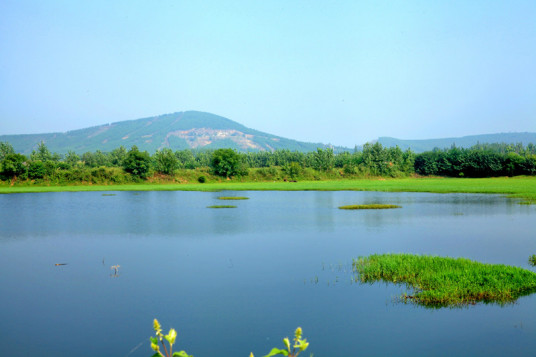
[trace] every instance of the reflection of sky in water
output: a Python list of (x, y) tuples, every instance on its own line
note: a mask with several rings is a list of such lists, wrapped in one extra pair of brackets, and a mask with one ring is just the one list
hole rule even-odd
[[(379, 284), (368, 286), (350, 284), (350, 274), (328, 266), (349, 267), (353, 257), (375, 253), (405, 252), (466, 257), (484, 262), (511, 264), (535, 270), (526, 264), (529, 254), (536, 254), (536, 207), (520, 205), (499, 195), (357, 192), (116, 192), (114, 197), (96, 193), (61, 193), (0, 195), (0, 323), (2, 352), (11, 355), (126, 355), (141, 342), (142, 346), (128, 356), (146, 356), (150, 351), (147, 341), (153, 317), (158, 317), (165, 326), (179, 329), (179, 347), (197, 356), (264, 354), (301, 324), (311, 344), (311, 352), (319, 356), (380, 355), (531, 355), (536, 348), (536, 297), (530, 296), (507, 308), (481, 305), (467, 309), (430, 311), (408, 305), (393, 304), (390, 299), (403, 291), (398, 286)], [(400, 209), (356, 211), (339, 210), (337, 206), (369, 203), (398, 204)], [(248, 196), (248, 201), (220, 201), (217, 196)], [(110, 265), (121, 265), (118, 278), (110, 279)], [(237, 205), (235, 209), (209, 209), (205, 207), (220, 204)], [(53, 267), (53, 263), (63, 263), (67, 266)], [(28, 335), (32, 343), (23, 343)]]

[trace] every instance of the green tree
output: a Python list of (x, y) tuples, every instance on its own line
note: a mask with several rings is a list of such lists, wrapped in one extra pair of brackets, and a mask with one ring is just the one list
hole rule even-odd
[(67, 155), (65, 157), (64, 161), (70, 165), (72, 167), (76, 166), (77, 164), (80, 159), (79, 155), (78, 155), (73, 151), (68, 151)]
[(0, 161), (1, 161), (9, 154), (14, 154), (15, 152), (12, 145), (8, 142), (0, 142)]
[(61, 157), (57, 154), (52, 154), (49, 150), (45, 143), (42, 140), (38, 145), (37, 150), (33, 150), (29, 158), (33, 161), (44, 161), (42, 162), (51, 161), (59, 161)]
[(170, 148), (163, 148), (165, 149), (159, 150), (155, 153), (153, 157), (155, 162), (155, 168), (157, 172), (169, 175), (173, 174), (174, 170), (178, 169), (179, 165), (179, 161), (178, 159)]
[(313, 168), (319, 171), (327, 171), (332, 169), (334, 164), (334, 153), (332, 148), (328, 148), (324, 150), (319, 147), (315, 153), (314, 151)]
[(126, 157), (123, 163), (123, 167), (125, 171), (133, 175), (143, 179), (147, 178), (149, 174), (151, 166), (151, 160), (150, 156), (146, 151), (140, 152), (137, 146), (133, 146), (128, 152)]
[(2, 161), (0, 166), (1, 168), (1, 174), (6, 178), (13, 178), (19, 176), (25, 176), (27, 172), (27, 167), (26, 165), (27, 157), (21, 154), (12, 153), (6, 155)]
[(125, 159), (127, 155), (127, 150), (122, 146), (120, 146), (120, 147), (113, 150), (112, 151), (109, 155), (109, 160), (112, 166), (121, 167), (123, 166), (123, 162)]
[(228, 178), (232, 176), (242, 175), (246, 173), (245, 169), (240, 156), (237, 152), (232, 149), (218, 149), (213, 152), (212, 157), (211, 166), (213, 170), (216, 175)]

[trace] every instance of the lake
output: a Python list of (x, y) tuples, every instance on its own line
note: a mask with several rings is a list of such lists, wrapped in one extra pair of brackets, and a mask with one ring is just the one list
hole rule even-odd
[[(480, 304), (463, 308), (428, 309), (395, 301), (405, 288), (391, 284), (359, 284), (352, 281), (351, 259), (375, 253), (400, 252), (470, 258), (482, 262), (514, 265), (535, 271), (527, 262), (529, 255), (536, 254), (536, 206), (519, 205), (516, 201), (498, 195), (355, 192), (158, 192), (78, 192), (0, 195), (0, 355), (13, 356), (152, 356), (148, 337), (153, 335), (152, 320), (157, 317), (166, 333), (171, 326), (179, 331), (175, 350), (183, 349), (197, 357), (266, 355), (272, 347), (283, 347), (282, 339), (301, 326), (311, 346), (302, 356), (415, 356), (534, 356), (536, 349), (536, 294), (523, 297), (511, 305)], [(338, 210), (338, 205), (384, 203), (401, 205), (401, 209), (356, 211)], [(244, 201), (220, 201), (219, 196), (248, 196)], [(211, 209), (206, 206), (222, 204), (237, 205), (232, 209)], [(119, 265), (116, 275), (111, 266)]]

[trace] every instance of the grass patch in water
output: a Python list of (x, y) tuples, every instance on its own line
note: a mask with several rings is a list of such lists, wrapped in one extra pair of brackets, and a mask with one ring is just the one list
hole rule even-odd
[(529, 264), (532, 266), (536, 266), (536, 254), (534, 254), (530, 256), (529, 259)]
[(235, 208), (238, 206), (228, 205), (214, 205), (210, 206), (207, 206), (207, 208)]
[(388, 209), (401, 208), (401, 206), (390, 204), (363, 204), (359, 205), (350, 205), (340, 206), (339, 209), (351, 210), (370, 209)]
[(249, 197), (235, 196), (221, 196), (217, 198), (221, 200), (245, 200), (249, 199)]
[(109, 194), (103, 193), (102, 196), (116, 196), (116, 194)]
[(384, 254), (365, 257), (360, 257), (353, 262), (353, 271), (358, 274), (357, 278), (363, 283), (371, 283), (382, 280), (399, 284), (405, 284), (412, 292), (401, 295), (401, 300), (405, 302), (411, 302), (430, 307), (438, 307), (474, 304), (478, 302), (504, 304), (513, 302), (519, 297), (536, 292), (536, 273), (517, 267), (495, 264), (485, 264), (462, 258), (456, 258), (402, 254)]

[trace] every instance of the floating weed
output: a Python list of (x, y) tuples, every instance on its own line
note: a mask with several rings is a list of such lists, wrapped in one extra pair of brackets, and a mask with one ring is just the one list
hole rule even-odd
[(217, 208), (215, 209), (224, 208), (235, 208), (238, 206), (228, 205), (213, 205), (211, 206), (207, 206), (207, 208)]
[(528, 200), (524, 200), (526, 201), (522, 201), (518, 202), (518, 204), (523, 205), (531, 205), (536, 204), (536, 201)]
[(519, 297), (536, 292), (536, 273), (521, 268), (496, 264), (485, 264), (462, 258), (455, 258), (413, 255), (409, 254), (384, 254), (354, 259), (353, 268), (361, 283), (370, 283), (381, 281), (404, 284), (413, 292), (409, 294), (405, 293), (400, 297), (400, 301), (416, 303), (428, 307), (461, 306), (459, 305), (475, 304), (479, 302), (503, 304), (514, 302)]
[(245, 200), (249, 199), (249, 197), (235, 196), (221, 196), (217, 198), (221, 200)]
[(102, 196), (116, 196), (116, 194), (111, 194), (103, 193)]
[(400, 208), (402, 207), (398, 205), (388, 204), (362, 204), (360, 205), (347, 205), (338, 207), (339, 209), (350, 210), (373, 209), (389, 209)]
[(534, 266), (536, 266), (536, 254), (534, 254), (530, 256), (528, 260), (529, 261), (529, 265)]

